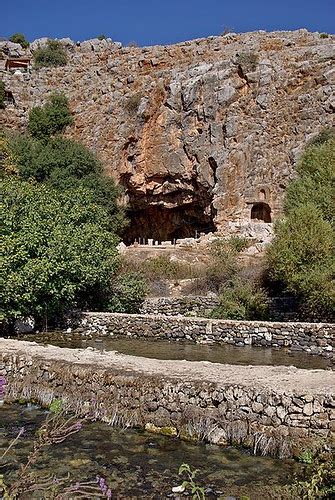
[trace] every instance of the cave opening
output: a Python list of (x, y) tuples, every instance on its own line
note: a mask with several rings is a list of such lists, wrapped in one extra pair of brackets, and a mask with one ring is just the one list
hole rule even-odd
[(263, 202), (257, 202), (259, 203), (254, 203), (251, 209), (251, 220), (257, 221), (261, 221), (267, 223), (271, 223), (271, 209), (269, 205), (267, 203)]
[(202, 233), (216, 232), (216, 227), (214, 221), (214, 210), (204, 208), (193, 204), (172, 208), (168, 208), (158, 205), (150, 205), (144, 208), (128, 211), (127, 215), (129, 223), (123, 235), (123, 240), (126, 245), (132, 244), (136, 241), (146, 243), (151, 239), (160, 244), (163, 241), (170, 241), (173, 243), (178, 239), (197, 237)]

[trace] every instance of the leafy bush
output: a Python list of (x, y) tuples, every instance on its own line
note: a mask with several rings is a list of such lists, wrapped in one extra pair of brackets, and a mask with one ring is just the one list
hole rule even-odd
[(239, 54), (238, 55), (236, 61), (242, 70), (244, 74), (255, 71), (255, 70), (257, 66), (258, 59), (258, 55), (256, 53), (252, 52), (243, 52)]
[(30, 44), (29, 43), (26, 39), (24, 34), (20, 33), (16, 33), (12, 35), (9, 40), (14, 43), (16, 43), (20, 44), (22, 48), (28, 48)]
[(129, 114), (133, 114), (137, 113), (142, 97), (143, 96), (139, 93), (135, 93), (129, 97), (126, 103), (126, 108)]
[(317, 137), (311, 145), (306, 150), (297, 167), (298, 179), (289, 184), (284, 205), (286, 216), (296, 209), (302, 206), (313, 203), (321, 212), (322, 217), (330, 222), (334, 220), (335, 214), (334, 198), (335, 164), (335, 139), (328, 130)]
[(5, 85), (3, 81), (1, 79), (0, 82), (0, 109), (3, 109), (5, 106)]
[(329, 38), (329, 34), (327, 33), (321, 33), (320, 36), (320, 38), (325, 39), (325, 38)]
[(211, 312), (211, 317), (218, 319), (251, 320), (264, 320), (268, 319), (268, 301), (266, 292), (262, 288), (258, 288), (257, 285), (249, 281), (244, 281), (236, 277), (235, 279), (226, 284), (221, 288), (220, 295), (220, 304)]
[(62, 93), (52, 93), (49, 97), (45, 105), (41, 107), (33, 107), (29, 114), (28, 130), (32, 136), (38, 139), (45, 139), (55, 134), (63, 132), (66, 126), (73, 124), (73, 118), (70, 111), (67, 97)]
[(112, 312), (129, 313), (138, 313), (141, 305), (147, 292), (147, 285), (142, 275), (138, 273), (127, 273), (119, 275), (119, 276), (113, 285), (111, 291), (111, 296), (107, 306), (107, 310)]
[(17, 173), (17, 169), (15, 165), (15, 161), (11, 150), (8, 141), (8, 139), (0, 134), (0, 168), (1, 176), (5, 174), (10, 174)]
[(107, 39), (106, 35), (102, 34), (101, 34), (96, 37), (97, 39), (103, 41), (101, 40), (105, 40)]
[(285, 203), (285, 213), (286, 217), (275, 225), (275, 238), (268, 252), (268, 257), (270, 276), (279, 282), (285, 290), (294, 294), (300, 301), (302, 307), (308, 316), (325, 317), (331, 318), (335, 309), (334, 274), (335, 270), (334, 243), (334, 222), (335, 218), (334, 205), (334, 187), (335, 141), (332, 137), (328, 139), (323, 136), (308, 146), (298, 166), (298, 179), (290, 184), (287, 193)]
[(67, 191), (63, 193), (50, 188), (45, 185), (20, 180), (14, 176), (2, 180), (3, 200), (2, 220), (3, 232), (3, 248), (2, 273), (4, 285), (2, 289), (2, 316), (11, 319), (21, 316), (32, 315), (36, 318), (53, 317), (69, 307), (87, 305), (87, 298), (94, 297), (93, 290), (110, 288), (112, 277), (118, 266), (117, 237), (109, 231), (109, 218), (107, 212), (100, 206), (92, 201), (89, 193), (82, 188), (72, 192)]
[(140, 271), (149, 281), (153, 280), (166, 279), (180, 279), (189, 278), (192, 273), (190, 265), (182, 262), (170, 260), (167, 256), (160, 256), (152, 259), (148, 259), (141, 263), (138, 267)]
[(40, 47), (37, 48), (34, 54), (35, 68), (48, 67), (53, 67), (62, 66), (66, 65), (67, 61), (67, 56), (65, 50), (63, 46), (60, 41), (49, 39), (46, 44), (46, 46)]
[(40, 182), (45, 182), (53, 187), (62, 191), (69, 190), (74, 190), (80, 187), (85, 187), (90, 196), (91, 201), (102, 205), (108, 213), (110, 218), (110, 230), (120, 233), (125, 224), (124, 210), (118, 206), (117, 201), (120, 191), (116, 186), (112, 178), (106, 177), (103, 173), (102, 166), (94, 154), (81, 144), (69, 139), (58, 137), (47, 140), (37, 140), (27, 136), (14, 135), (9, 140), (10, 148), (15, 160), (17, 169), (21, 177), (26, 180), (33, 178)]
[(326, 316), (335, 310), (334, 275), (335, 268), (334, 249), (334, 230), (329, 222), (322, 217), (322, 213), (315, 204), (308, 204), (297, 208), (291, 212), (289, 216), (275, 225), (275, 238), (268, 252), (270, 274), (272, 278), (282, 283), (284, 289), (294, 294), (300, 301), (307, 315)]

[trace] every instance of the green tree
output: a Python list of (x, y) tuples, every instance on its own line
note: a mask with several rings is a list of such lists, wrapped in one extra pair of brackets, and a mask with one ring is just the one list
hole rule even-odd
[(329, 129), (315, 138), (306, 150), (297, 166), (297, 170), (298, 178), (289, 185), (287, 192), (284, 206), (286, 215), (288, 215), (298, 207), (312, 203), (316, 205), (321, 212), (322, 217), (326, 220), (330, 221), (334, 221), (335, 212), (334, 195), (335, 169), (335, 138)]
[(9, 319), (21, 316), (33, 315), (37, 318), (52, 317), (63, 312), (67, 307), (95, 307), (91, 301), (95, 290), (109, 289), (119, 262), (116, 246), (118, 239), (109, 229), (109, 217), (104, 208), (92, 201), (91, 194), (84, 188), (62, 192), (52, 189), (46, 185), (21, 180), (16, 177), (6, 177), (2, 180), (3, 202), (2, 218), (3, 236), (3, 248), (2, 273), (3, 281), (1, 302), (3, 317)]
[(28, 48), (30, 44), (29, 43), (26, 39), (24, 34), (20, 33), (16, 33), (12, 35), (9, 40), (14, 43), (16, 43), (20, 44), (22, 48)]
[(34, 54), (35, 68), (47, 67), (51, 67), (62, 66), (66, 65), (67, 61), (67, 57), (66, 52), (63, 46), (60, 41), (49, 39), (45, 46), (37, 48)]
[(94, 154), (83, 145), (72, 140), (63, 138), (59, 136), (45, 140), (38, 140), (25, 135), (12, 135), (9, 139), (10, 149), (15, 160), (17, 169), (21, 177), (27, 180), (33, 178), (40, 182), (44, 182), (61, 191), (85, 187), (90, 194), (91, 201), (102, 205), (109, 214), (110, 229), (120, 234), (125, 224), (124, 210), (118, 206), (117, 200), (120, 193), (120, 189), (115, 184), (112, 178), (108, 177), (104, 174), (102, 166)]
[(48, 98), (44, 106), (40, 107), (33, 107), (29, 114), (28, 130), (33, 137), (39, 139), (45, 139), (56, 134), (63, 132), (66, 126), (73, 124), (73, 118), (70, 111), (67, 97), (62, 93), (52, 93)]
[(271, 277), (281, 283), (284, 289), (292, 293), (299, 299), (306, 313), (323, 317), (335, 310), (334, 276), (335, 270), (334, 247), (334, 229), (329, 222), (323, 218), (321, 210), (314, 204), (309, 204), (305, 206), (301, 206), (290, 212), (290, 215), (275, 226), (275, 239), (268, 252), (269, 267)]
[(270, 276), (280, 284), (283, 289), (292, 293), (299, 299), (302, 311), (308, 316), (314, 316), (319, 319), (332, 317), (335, 309), (335, 289), (334, 278), (335, 274), (334, 201), (335, 159), (335, 140), (332, 134), (324, 133), (313, 141), (307, 148), (298, 165), (298, 178), (289, 186), (285, 202), (285, 217), (275, 225), (275, 238), (268, 252), (268, 259)]

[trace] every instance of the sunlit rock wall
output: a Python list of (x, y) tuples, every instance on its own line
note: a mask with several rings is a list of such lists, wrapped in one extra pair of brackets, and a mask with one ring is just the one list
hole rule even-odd
[[(82, 141), (97, 153), (106, 171), (125, 187), (125, 200), (130, 203), (132, 221), (127, 237), (130, 241), (138, 236), (165, 239), (193, 236), (195, 230), (206, 231), (225, 228), (228, 222), (248, 222), (252, 216), (269, 222), (278, 216), (287, 184), (293, 176), (297, 159), (307, 141), (325, 127), (332, 125), (335, 104), (333, 59), (335, 54), (334, 37), (322, 38), (319, 34), (300, 31), (286, 32), (233, 34), (196, 40), (175, 45), (140, 48), (124, 48), (110, 40), (91, 40), (76, 45), (68, 39), (64, 40), (69, 60), (66, 67), (35, 70), (26, 75), (3, 73), (6, 88), (14, 94), (15, 106), (9, 105), (1, 113), (0, 124), (23, 129), (26, 125), (29, 108), (42, 104), (50, 91), (63, 90), (69, 98), (75, 121), (66, 134)], [(2, 44), (8, 54), (16, 48), (8, 49)]]

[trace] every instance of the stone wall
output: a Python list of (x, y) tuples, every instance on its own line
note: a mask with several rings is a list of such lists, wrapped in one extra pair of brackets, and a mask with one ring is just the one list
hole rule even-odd
[[(188, 296), (149, 297), (145, 299), (139, 311), (142, 314), (162, 314), (170, 316), (175, 316), (179, 315), (188, 316), (196, 316), (201, 317), (208, 316), (211, 310), (218, 306), (220, 302), (219, 297), (214, 295), (210, 296), (193, 296)], [(273, 297), (268, 299), (269, 307), (269, 320), (279, 322), (299, 322), (299, 311), (296, 303), (292, 297)], [(316, 322), (312, 320), (310, 322)]]
[(202, 316), (210, 311), (219, 304), (219, 298), (216, 296), (183, 296), (181, 297), (167, 297), (147, 298), (143, 303), (140, 310), (140, 314), (162, 314), (170, 316), (182, 315), (191, 316)]
[(142, 338), (177, 340), (188, 340), (203, 343), (226, 343), (239, 346), (248, 345), (274, 347), (288, 347), (292, 350), (300, 350), (315, 354), (320, 354), (332, 357), (335, 344), (335, 325), (323, 323), (284, 323), (222, 320), (216, 320), (201, 318), (193, 318), (177, 316), (173, 317), (162, 315), (141, 315), (114, 313), (83, 313), (79, 323), (79, 329), (83, 332), (87, 331), (104, 335), (124, 335)]
[(19, 399), (33, 400), (48, 406), (54, 398), (60, 398), (80, 414), (104, 421), (113, 425), (138, 426), (187, 438), (202, 440), (218, 444), (238, 443), (252, 448), (255, 453), (269, 454), (281, 457), (288, 456), (315, 445), (322, 439), (327, 443), (331, 438), (335, 420), (331, 372), (322, 370), (301, 370), (291, 367), (262, 367), (222, 365), (200, 362), (153, 360), (128, 356), (113, 352), (103, 353), (88, 349), (69, 349), (50, 346), (40, 346), (34, 343), (0, 339), (2, 358), (0, 365), (0, 375), (5, 383), (5, 400), (9, 402)]

